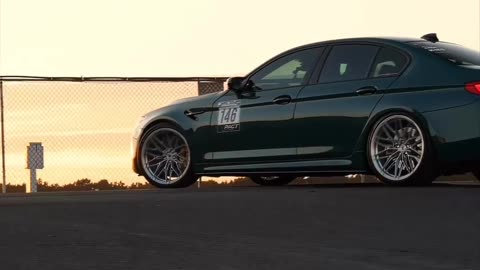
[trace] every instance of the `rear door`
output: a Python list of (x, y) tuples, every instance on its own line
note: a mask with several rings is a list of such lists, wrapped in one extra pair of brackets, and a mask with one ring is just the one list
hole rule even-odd
[(332, 159), (348, 157), (353, 153), (355, 146), (372, 110), (383, 95), (384, 90), (388, 88), (405, 67), (408, 58), (400, 52), (393, 49), (370, 44), (345, 44), (332, 46), (318, 79), (318, 83), (306, 86), (299, 94), (295, 117), (298, 146), (298, 158), (303, 159)]

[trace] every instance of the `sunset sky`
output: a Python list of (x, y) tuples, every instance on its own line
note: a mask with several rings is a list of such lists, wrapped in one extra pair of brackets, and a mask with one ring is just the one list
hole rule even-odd
[(177, 0), (173, 1), (143, 0), (1, 0), (0, 74), (20, 74), (84, 76), (93, 75), (138, 76), (164, 76), (227, 75), (247, 72), (268, 58), (288, 48), (306, 43), (345, 37), (372, 36), (404, 36), (417, 37), (430, 32), (438, 32), (440, 39), (463, 44), (473, 48), (479, 48), (480, 23), (479, 18), (480, 9), (478, 0), (445, 1), (431, 0), (405, 0), (399, 1), (377, 0), (337, 0), (333, 1), (303, 0), (288, 1), (278, 0)]
[[(426, 33), (437, 32), (440, 39), (462, 44), (480, 50), (480, 0), (444, 1), (420, 1), (412, 0), (396, 1), (374, 0), (327, 1), (309, 0), (284, 1), (278, 0), (265, 1), (255, 0), (232, 1), (224, 0), (179, 0), (173, 1), (139, 0), (0, 0), (0, 75), (93, 76), (224, 76), (244, 74), (274, 55), (297, 45), (336, 38), (367, 36), (400, 36), (419, 37)], [(194, 84), (182, 84), (178, 86), (154, 84), (107, 84), (41, 83), (33, 84), (7, 83), (6, 88), (6, 116), (8, 181), (14, 183), (24, 182), (28, 176), (25, 168), (25, 147), (31, 140), (44, 142), (46, 151), (45, 169), (39, 172), (39, 176), (50, 182), (63, 182), (85, 177), (128, 181), (141, 181), (130, 171), (129, 136), (136, 119), (145, 112), (163, 105), (173, 99), (195, 94)]]

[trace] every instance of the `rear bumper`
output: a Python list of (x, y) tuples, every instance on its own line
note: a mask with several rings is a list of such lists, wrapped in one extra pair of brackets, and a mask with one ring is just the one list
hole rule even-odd
[(480, 100), (476, 102), (463, 106), (430, 112), (423, 113), (423, 116), (426, 120), (429, 126), (429, 130), (437, 160), (445, 170), (451, 170), (468, 171), (472, 169), (480, 162)]

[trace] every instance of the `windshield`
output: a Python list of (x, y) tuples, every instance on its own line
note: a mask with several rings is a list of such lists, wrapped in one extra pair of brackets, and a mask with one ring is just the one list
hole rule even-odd
[(422, 48), (442, 57), (458, 65), (480, 65), (480, 52), (455, 44), (439, 42), (435, 43), (424, 41), (426, 42), (413, 42), (412, 45)]

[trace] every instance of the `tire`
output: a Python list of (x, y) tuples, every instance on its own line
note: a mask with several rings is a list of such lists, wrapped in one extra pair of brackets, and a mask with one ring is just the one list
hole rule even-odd
[(249, 178), (255, 183), (262, 186), (281, 186), (286, 185), (293, 181), (296, 177), (290, 176), (253, 176)]
[(376, 122), (370, 133), (367, 146), (367, 158), (370, 169), (382, 182), (392, 185), (422, 185), (429, 184), (435, 179), (434, 162), (429, 135), (417, 120), (409, 114), (405, 113), (391, 113), (384, 116)]
[(191, 154), (189, 145), (182, 131), (178, 128), (172, 125), (165, 123), (160, 123), (148, 129), (144, 134), (140, 142), (139, 161), (139, 166), (143, 175), (149, 183), (159, 188), (178, 188), (190, 186), (199, 178), (193, 174), (191, 159)]

